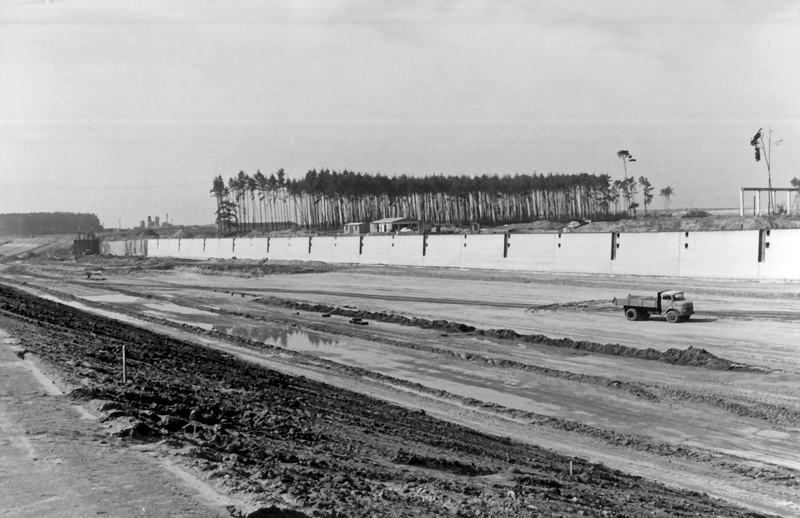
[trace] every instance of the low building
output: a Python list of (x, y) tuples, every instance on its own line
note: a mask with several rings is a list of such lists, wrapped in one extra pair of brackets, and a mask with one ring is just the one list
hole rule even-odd
[(370, 231), (370, 222), (352, 222), (344, 225), (344, 235), (355, 235), (368, 234)]
[(406, 231), (417, 232), (420, 230), (420, 225), (418, 220), (410, 218), (404, 218), (385, 218), (371, 223), (370, 228), (370, 233), (389, 233)]

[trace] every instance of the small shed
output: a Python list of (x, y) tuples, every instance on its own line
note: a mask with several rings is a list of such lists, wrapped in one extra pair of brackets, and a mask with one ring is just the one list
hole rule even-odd
[(365, 234), (369, 233), (370, 229), (370, 222), (352, 222), (344, 225), (344, 235), (358, 235)]
[(405, 231), (417, 232), (420, 228), (419, 221), (415, 219), (400, 217), (402, 218), (386, 218), (373, 222), (370, 226), (370, 232), (377, 233), (387, 233)]

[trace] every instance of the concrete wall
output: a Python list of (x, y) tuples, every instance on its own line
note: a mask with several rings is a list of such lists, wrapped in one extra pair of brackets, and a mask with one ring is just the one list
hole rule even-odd
[(391, 254), (394, 242), (394, 236), (386, 235), (384, 236), (364, 236), (362, 246), (360, 259), (359, 260), (360, 264), (390, 264), (391, 258)]
[(335, 253), (335, 249), (337, 245), (337, 237), (311, 237), (310, 240), (311, 249), (307, 260), (326, 262), (330, 263), (334, 262)]
[(554, 264), (554, 251), (556, 247), (557, 234), (509, 234), (507, 248), (507, 256), (503, 263), (505, 269), (515, 270), (545, 272), (549, 273), (553, 272)]
[(460, 266), (464, 268), (487, 269), (503, 269), (504, 259), (503, 249), (505, 245), (505, 234), (499, 234), (479, 235), (464, 235), (461, 253), (461, 261)]
[(118, 255), (147, 255), (155, 257), (214, 258), (236, 258), (283, 260), (311, 260), (335, 263), (371, 264), (517, 270), (556, 273), (602, 274), (763, 280), (800, 280), (800, 229), (763, 231), (764, 248), (763, 261), (759, 262), (759, 231), (639, 233), (598, 233), (462, 235), (356, 236), (271, 238), (134, 240), (102, 243), (102, 252)]
[(239, 259), (251, 259), (260, 260), (267, 259), (268, 255), (267, 251), (268, 243), (268, 239), (258, 238), (236, 238), (232, 243), (232, 255)]
[(422, 253), (424, 237), (420, 235), (381, 235), (379, 236), (363, 236), (361, 244), (361, 254), (357, 262), (361, 264), (379, 264), (409, 266), (420, 266), (424, 263)]
[(575, 273), (611, 274), (611, 233), (579, 233), (573, 234), (563, 233), (557, 235), (554, 253), (554, 272)]
[(394, 237), (390, 251), (389, 264), (395, 265), (418, 266), (422, 266), (424, 262), (423, 249), (425, 237), (421, 235), (399, 235)]
[[(679, 273), (680, 241), (680, 233), (674, 232), (664, 233), (616, 233), (616, 258), (611, 261), (611, 273), (617, 275), (636, 275), (677, 277)], [(614, 242), (614, 234), (611, 234), (611, 241)]]
[(759, 263), (759, 269), (758, 278), (762, 280), (800, 280), (800, 228), (764, 231), (765, 244), (763, 262)]
[(219, 258), (232, 256), (232, 251), (227, 240), (223, 241), (217, 238), (208, 238), (204, 239), (183, 239), (179, 244), (179, 248), (183, 256), (199, 259)]
[(338, 263), (350, 263), (355, 264), (359, 262), (360, 258), (360, 250), (361, 236), (349, 236), (347, 237), (336, 237), (333, 254), (333, 262)]
[(155, 257), (183, 257), (179, 255), (176, 255), (180, 252), (177, 249), (177, 242), (174, 250), (171, 250), (169, 244), (170, 240), (148, 239), (147, 242), (147, 248), (148, 256)]
[[(287, 238), (269, 238), (269, 250), (267, 256), (270, 260), (309, 260), (310, 242), (311, 237), (291, 237)], [(264, 237), (260, 239), (266, 240)]]
[(441, 267), (461, 267), (461, 262), (462, 250), (465, 244), (464, 235), (428, 235), (426, 241), (423, 263), (424, 266)]
[(233, 238), (209, 238), (207, 239), (194, 239), (168, 240), (169, 241), (181, 241), (176, 245), (180, 247), (181, 253), (185, 249), (187, 254), (192, 255), (181, 255), (184, 257), (191, 257), (199, 259), (220, 258), (225, 259), (229, 259), (235, 256), (233, 242)]
[(699, 232), (686, 232), (680, 233), (679, 260), (679, 267), (678, 276), (692, 278), (758, 279), (758, 253), (759, 231)]
[(139, 256), (148, 256), (148, 239), (137, 239), (135, 240), (130, 240), (126, 241), (126, 255)]
[(159, 240), (159, 247), (162, 247), (162, 242), (168, 246), (176, 246), (181, 258), (206, 259), (213, 256), (209, 255), (205, 255), (204, 251), (206, 241), (210, 241), (212, 240), (194, 239), (177, 239), (175, 244), (170, 242), (174, 240)]

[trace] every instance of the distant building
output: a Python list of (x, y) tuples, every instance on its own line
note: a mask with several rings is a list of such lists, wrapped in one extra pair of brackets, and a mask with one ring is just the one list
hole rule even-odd
[(368, 234), (370, 231), (370, 222), (352, 222), (344, 225), (344, 235), (355, 235)]
[(370, 233), (388, 233), (406, 231), (417, 232), (421, 228), (418, 220), (410, 218), (387, 218), (378, 220), (370, 224)]

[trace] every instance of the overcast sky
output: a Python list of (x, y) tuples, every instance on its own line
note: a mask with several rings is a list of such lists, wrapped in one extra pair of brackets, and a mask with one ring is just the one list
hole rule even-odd
[[(740, 186), (766, 186), (766, 166), (755, 162), (749, 140), (760, 127), (769, 127), (781, 145), (773, 150), (773, 186), (786, 187), (800, 172), (800, 4), (798, 0), (716, 1), (411, 1), (80, 0), (55, 2), (0, 0), (0, 212), (58, 211), (95, 212), (107, 226), (131, 227), (149, 215), (169, 216), (176, 224), (214, 222), (214, 204), (209, 192), (213, 176), (286, 170), (288, 177), (300, 177), (313, 167), (392, 175), (558, 173), (624, 174), (616, 151), (626, 148), (638, 160), (628, 168), (631, 175), (648, 177), (656, 189), (674, 188), (673, 207), (737, 207)], [(664, 207), (657, 197), (652, 208)]]

